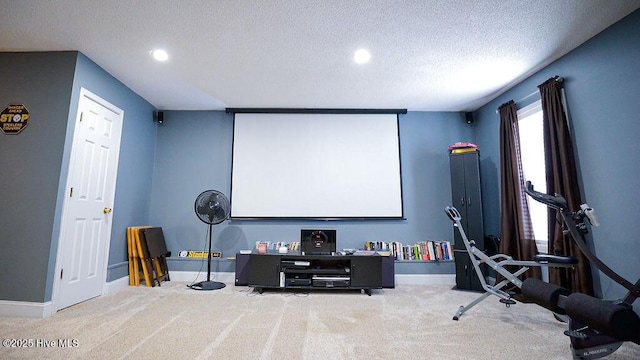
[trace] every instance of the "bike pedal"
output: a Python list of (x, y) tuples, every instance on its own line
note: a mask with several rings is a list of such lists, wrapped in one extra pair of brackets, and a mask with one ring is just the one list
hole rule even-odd
[(502, 297), (499, 301), (499, 302), (504, 304), (508, 306), (516, 304), (516, 301), (515, 301), (511, 299), (502, 299)]
[(572, 330), (565, 330), (564, 333), (567, 336), (578, 339), (584, 339), (588, 338), (588, 335), (580, 331)]

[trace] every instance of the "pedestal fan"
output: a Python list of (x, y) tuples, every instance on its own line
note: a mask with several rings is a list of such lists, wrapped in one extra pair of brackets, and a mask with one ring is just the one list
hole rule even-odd
[(215, 290), (224, 288), (226, 284), (215, 281), (211, 281), (211, 252), (213, 225), (221, 223), (229, 217), (230, 211), (230, 203), (228, 198), (220, 192), (215, 190), (207, 190), (198, 195), (195, 201), (194, 209), (197, 216), (200, 220), (209, 225), (208, 253), (207, 280), (188, 286), (192, 289), (199, 290)]

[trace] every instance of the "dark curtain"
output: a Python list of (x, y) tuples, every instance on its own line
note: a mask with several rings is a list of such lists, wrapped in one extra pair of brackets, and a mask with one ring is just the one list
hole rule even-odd
[[(566, 198), (570, 211), (577, 211), (581, 203), (573, 146), (565, 112), (562, 104), (560, 83), (554, 77), (539, 85), (542, 104), (547, 190), (549, 194), (560, 194)], [(593, 295), (593, 287), (591, 270), (589, 262), (569, 237), (562, 234), (562, 224), (556, 210), (549, 208), (548, 212), (549, 254), (572, 256), (578, 258), (579, 262), (573, 269), (563, 268), (549, 268), (550, 282), (564, 287), (572, 291)]]
[[(500, 252), (510, 256), (516, 260), (532, 260), (537, 251), (526, 198), (519, 146), (519, 133), (517, 123), (517, 110), (516, 105), (512, 100), (499, 107), (500, 123), (501, 206)], [(541, 279), (541, 272), (539, 267), (534, 267), (521, 276), (523, 280), (528, 277)]]

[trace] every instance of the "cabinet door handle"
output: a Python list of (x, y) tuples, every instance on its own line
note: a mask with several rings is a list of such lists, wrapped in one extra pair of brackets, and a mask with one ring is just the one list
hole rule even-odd
[(463, 196), (461, 199), (461, 206), (464, 207), (465, 205), (465, 200)]
[(472, 202), (471, 203), (471, 198), (468, 198), (468, 206), (471, 206)]

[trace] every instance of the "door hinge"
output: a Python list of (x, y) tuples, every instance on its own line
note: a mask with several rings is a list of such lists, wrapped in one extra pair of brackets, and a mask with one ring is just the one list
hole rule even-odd
[(80, 117), (79, 122), (82, 122), (83, 120), (84, 112), (81, 112), (81, 113)]
[(63, 277), (63, 269), (61, 269), (60, 275), (60, 279), (64, 278)]
[(74, 196), (73, 195), (73, 187), (71, 187), (70, 190), (70, 197)]

